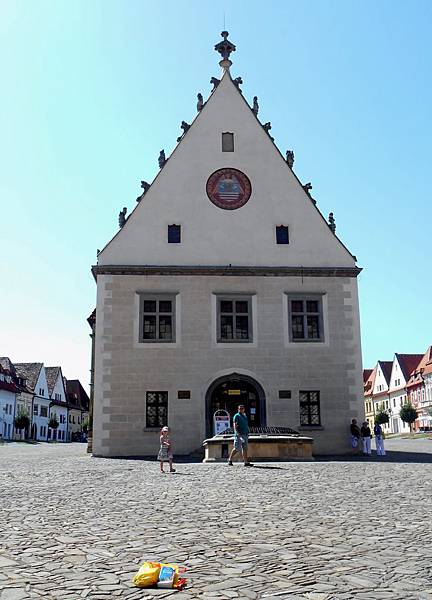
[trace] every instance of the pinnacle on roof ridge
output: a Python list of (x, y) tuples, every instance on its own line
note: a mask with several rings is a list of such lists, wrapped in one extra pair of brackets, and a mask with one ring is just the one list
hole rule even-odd
[(232, 64), (230, 57), (231, 52), (236, 51), (236, 47), (232, 42), (227, 39), (230, 34), (226, 31), (222, 31), (221, 36), (223, 37), (223, 41), (220, 42), (214, 46), (215, 51), (219, 52), (222, 58), (219, 64), (225, 70), (229, 70), (229, 68)]

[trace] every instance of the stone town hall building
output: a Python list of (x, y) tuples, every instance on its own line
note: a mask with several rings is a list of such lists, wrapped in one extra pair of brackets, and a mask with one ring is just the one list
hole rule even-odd
[(120, 230), (98, 255), (98, 265), (92, 268), (97, 281), (94, 400), (93, 453), (99, 456), (143, 456), (157, 453), (159, 428), (167, 423), (171, 428), (177, 454), (188, 454), (200, 448), (203, 440), (213, 434), (213, 412), (226, 408), (232, 416), (238, 404), (245, 403), (251, 426), (288, 426), (314, 438), (315, 453), (338, 453), (347, 450), (349, 419), (362, 417), (362, 375), (356, 259), (336, 236), (333, 216), (327, 224), (310, 194), (310, 186), (301, 184), (293, 170), (293, 153), (282, 156), (269, 132), (270, 125), (259, 122), (257, 97), (250, 107), (240, 90), (241, 78), (232, 79), (230, 55), (235, 48), (225, 31), (215, 48), (221, 55), (222, 79), (212, 78), (214, 89), (206, 101), (198, 94), (198, 114), (191, 125), (182, 122), (183, 133), (168, 159), (162, 150), (159, 159), (160, 171), (150, 186), (142, 181), (143, 193), (130, 216), (120, 213)]

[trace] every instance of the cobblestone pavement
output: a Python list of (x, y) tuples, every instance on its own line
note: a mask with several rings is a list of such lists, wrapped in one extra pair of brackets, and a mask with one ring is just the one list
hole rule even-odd
[[(0, 600), (35, 598), (68, 600), (126, 598), (130, 600), (176, 595), (179, 600), (206, 598), (343, 600), (432, 599), (432, 440), (391, 441), (386, 445), (394, 450), (415, 451), (409, 463), (406, 454), (394, 455), (390, 461), (323, 461), (311, 463), (261, 464), (248, 470), (241, 465), (178, 464), (178, 473), (159, 475), (157, 462), (95, 459), (85, 454), (84, 444), (0, 445)], [(178, 562), (187, 568), (188, 585), (184, 593), (167, 590), (139, 590), (131, 585), (131, 578), (144, 559)]]

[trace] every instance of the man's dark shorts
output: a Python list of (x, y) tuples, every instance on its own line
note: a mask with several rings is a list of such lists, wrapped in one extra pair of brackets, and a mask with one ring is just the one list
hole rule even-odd
[(234, 438), (234, 447), (237, 451), (246, 450), (247, 450), (248, 444), (248, 434), (242, 434), (240, 435), (235, 435)]

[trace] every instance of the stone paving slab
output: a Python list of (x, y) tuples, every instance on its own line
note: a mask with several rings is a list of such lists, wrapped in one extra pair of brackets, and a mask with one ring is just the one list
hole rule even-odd
[[(156, 461), (94, 459), (86, 454), (83, 444), (5, 444), (0, 447), (0, 600), (81, 600), (175, 598), (179, 600), (226, 599), (393, 600), (432, 600), (432, 440), (416, 440), (412, 447), (416, 456), (423, 454), (426, 460), (404, 461), (411, 440), (393, 441), (386, 447), (402, 452), (400, 461), (331, 461), (260, 464), (251, 470), (239, 465), (179, 463), (177, 473), (160, 475)], [(143, 560), (174, 561), (187, 568), (187, 588), (182, 593), (169, 590), (140, 590), (132, 586), (131, 579)]]

